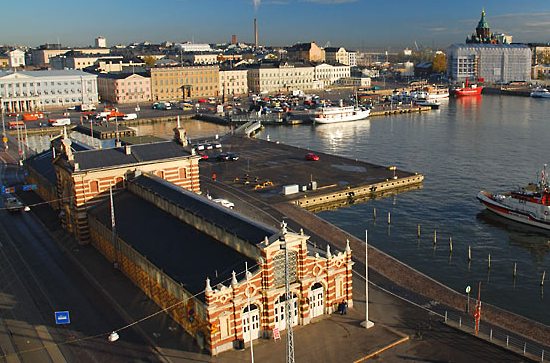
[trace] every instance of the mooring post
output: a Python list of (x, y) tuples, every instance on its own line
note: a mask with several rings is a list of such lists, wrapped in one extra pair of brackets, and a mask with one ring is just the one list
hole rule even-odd
[(391, 213), (392, 212), (388, 211), (387, 222), (389, 224), (391, 224)]
[(516, 278), (517, 274), (517, 262), (514, 263), (513, 272), (513, 277)]
[(449, 237), (449, 252), (452, 253), (453, 249), (453, 244), (452, 237)]
[(376, 208), (373, 208), (373, 217), (375, 221), (376, 219)]
[(469, 245), (468, 248), (468, 261), (471, 261), (472, 259), (471, 249), (471, 245)]
[(492, 268), (491, 267), (491, 255), (489, 252), (488, 257), (488, 269)]
[(525, 341), (523, 349), (523, 355), (527, 354), (526, 353), (526, 347), (527, 343)]
[(421, 236), (421, 227), (419, 223), (417, 226), (417, 238), (420, 238)]
[(506, 339), (506, 347), (509, 347), (509, 337), (507, 334)]
[(493, 335), (493, 330), (491, 327), (490, 332), (490, 338), (489, 336), (490, 340), (491, 341), (492, 341)]
[(542, 276), (540, 285), (543, 286), (544, 286), (544, 283), (546, 271), (544, 269)]
[(433, 243), (436, 244), (437, 242), (437, 231), (435, 228), (434, 230)]
[(448, 312), (446, 311), (445, 310), (444, 321), (446, 324), (447, 322), (448, 316)]

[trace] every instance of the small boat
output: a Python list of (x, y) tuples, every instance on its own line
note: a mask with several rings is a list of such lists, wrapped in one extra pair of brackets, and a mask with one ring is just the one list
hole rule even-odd
[(550, 98), (550, 91), (548, 91), (548, 89), (542, 87), (538, 87), (534, 89), (533, 89), (531, 93), (530, 94), (531, 97), (538, 98)]
[(435, 100), (447, 98), (449, 97), (449, 89), (446, 87), (444, 88), (436, 86), (430, 86), (425, 89), (428, 93), (428, 99), (433, 99)]
[(365, 108), (356, 106), (347, 106), (343, 107), (323, 107), (316, 109), (312, 115), (312, 119), (315, 123), (324, 124), (342, 122), (355, 121), (365, 119), (370, 115), (370, 109)]
[(431, 108), (432, 109), (439, 109), (440, 105), (440, 103), (436, 101), (438, 100), (422, 99), (418, 99), (414, 101), (415, 104), (419, 106), (427, 106)]
[(456, 96), (476, 96), (481, 94), (484, 87), (477, 84), (470, 84), (467, 78), (466, 81), (463, 87), (456, 87), (452, 89), (451, 88), (451, 93), (455, 95)]
[(541, 177), (539, 183), (531, 183), (524, 187), (517, 190), (502, 194), (495, 194), (485, 191), (480, 191), (476, 198), (489, 210), (503, 217), (525, 224), (550, 230), (550, 190), (546, 173), (546, 164), (541, 173)]

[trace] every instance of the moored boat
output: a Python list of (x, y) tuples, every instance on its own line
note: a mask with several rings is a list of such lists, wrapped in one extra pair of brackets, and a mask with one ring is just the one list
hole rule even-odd
[(370, 115), (370, 109), (354, 106), (347, 106), (345, 107), (322, 107), (315, 110), (312, 116), (312, 120), (316, 123), (323, 124), (340, 122), (355, 121), (365, 119)]
[(461, 87), (456, 87), (451, 89), (451, 93), (456, 96), (474, 96), (481, 95), (483, 88), (484, 87), (474, 83), (475, 84), (470, 84), (467, 78), (465, 84)]
[(485, 191), (480, 191), (476, 198), (489, 210), (503, 217), (525, 224), (550, 230), (550, 190), (546, 173), (546, 165), (544, 166), (539, 183), (531, 183), (527, 186), (518, 190), (500, 194), (495, 194)]
[(538, 87), (534, 89), (533, 89), (531, 93), (530, 94), (531, 97), (536, 98), (550, 98), (550, 91), (548, 91), (548, 89), (542, 87)]

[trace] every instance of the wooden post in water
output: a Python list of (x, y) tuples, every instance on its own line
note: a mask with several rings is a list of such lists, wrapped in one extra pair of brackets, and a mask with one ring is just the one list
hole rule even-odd
[(433, 243), (436, 244), (437, 242), (437, 231), (435, 228), (434, 230)]
[(373, 217), (375, 221), (376, 219), (376, 208), (373, 208)]
[(488, 269), (492, 268), (491, 267), (491, 255), (489, 252), (488, 257)]
[(514, 263), (513, 272), (513, 278), (516, 278), (517, 274), (517, 262)]
[(452, 237), (449, 237), (449, 251), (452, 255), (453, 248), (453, 244)]
[(417, 226), (417, 238), (420, 238), (421, 236), (421, 227), (419, 223)]
[(388, 211), (387, 222), (389, 224), (391, 224), (391, 212)]
[(468, 248), (468, 261), (471, 261), (472, 257), (471, 250), (471, 245), (469, 245)]
[(543, 286), (544, 286), (544, 282), (546, 273), (546, 271), (543, 271), (543, 272), (540, 285)]

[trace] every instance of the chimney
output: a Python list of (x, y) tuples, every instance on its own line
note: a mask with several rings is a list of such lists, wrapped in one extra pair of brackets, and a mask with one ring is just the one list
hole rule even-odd
[(131, 146), (129, 145), (125, 145), (125, 154), (127, 155), (131, 155)]
[(255, 47), (257, 50), (258, 46), (258, 31), (257, 20), (258, 19), (254, 18), (254, 41)]
[(236, 45), (238, 43), (237, 39), (237, 35), (233, 34), (231, 38), (231, 44)]

